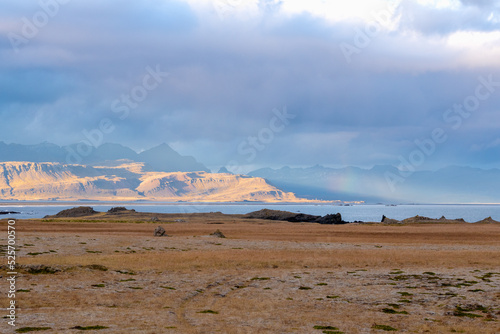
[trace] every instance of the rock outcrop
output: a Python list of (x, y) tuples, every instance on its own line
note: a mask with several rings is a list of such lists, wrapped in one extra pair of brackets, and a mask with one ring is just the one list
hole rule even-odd
[(396, 224), (401, 223), (401, 221), (397, 221), (399, 220), (389, 218), (384, 215), (383, 214), (381, 221), (382, 223), (387, 224)]
[(89, 216), (99, 213), (100, 212), (95, 211), (92, 207), (80, 206), (81, 207), (77, 207), (61, 211), (52, 217), (57, 218), (71, 218)]
[(439, 219), (431, 218), (423, 216), (416, 215), (416, 216), (404, 219), (404, 220), (400, 221), (405, 224), (415, 224), (436, 223), (466, 223), (464, 219), (460, 218), (454, 219), (447, 219), (447, 218), (443, 216)]
[(475, 223), (478, 224), (500, 224), (500, 222), (495, 220), (490, 216), (491, 217), (488, 217), (484, 219), (477, 222)]
[(127, 209), (124, 207), (114, 207), (110, 209), (107, 212), (111, 214), (124, 214), (128, 213), (135, 212), (135, 209), (130, 209), (132, 210)]
[(343, 221), (340, 213), (335, 213), (337, 214), (329, 214), (319, 218), (315, 221), (321, 224), (345, 224), (348, 222)]
[(300, 213), (296, 213), (285, 211), (265, 209), (260, 210), (252, 212), (245, 215), (245, 217), (250, 218), (259, 219), (278, 220), (292, 222), (306, 222), (324, 224), (345, 224), (349, 222), (343, 221), (340, 213), (333, 214), (329, 214), (324, 216), (319, 216)]

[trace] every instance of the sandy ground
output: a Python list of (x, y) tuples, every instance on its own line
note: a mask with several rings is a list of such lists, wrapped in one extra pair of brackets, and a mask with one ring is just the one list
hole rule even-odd
[[(17, 221), (18, 267), (16, 302), (18, 307), (16, 329), (27, 327), (49, 328), (41, 333), (77, 333), (87, 326), (107, 327), (84, 331), (90, 333), (383, 333), (387, 331), (417, 333), (500, 333), (500, 225), (442, 224), (395, 226), (371, 225), (339, 225), (331, 226), (249, 220), (234, 216), (213, 215), (160, 216), (160, 222), (150, 223), (126, 222), (127, 218), (112, 223), (79, 219), (36, 221)], [(168, 237), (153, 237), (153, 230), (159, 224), (167, 230)], [(7, 245), (6, 220), (0, 222), (2, 230), (0, 245)], [(0, 333), (15, 333), (4, 318), (0, 328)], [(219, 228), (227, 238), (208, 236)], [(6, 274), (5, 265), (1, 271), (3, 291)], [(2, 290), (1, 303), (6, 306), (9, 301)]]

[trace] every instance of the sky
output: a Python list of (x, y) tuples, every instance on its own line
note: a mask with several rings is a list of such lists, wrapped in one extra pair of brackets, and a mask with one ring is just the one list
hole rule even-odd
[(97, 146), (105, 142), (118, 143), (140, 151), (166, 142), (183, 155), (192, 155), (213, 170), (221, 166), (245, 172), (261, 167), (302, 166), (322, 165), (331, 167), (389, 165), (428, 170), (454, 165), (488, 168), (500, 166), (500, 1), (478, 0), (428, 0), (406, 1), (353, 0), (349, 1), (301, 0), (150, 0), (140, 1), (108, 0), (42, 0), (38, 1), (2, 1), (0, 7), (0, 141), (25, 144), (48, 142), (63, 145), (81, 142)]

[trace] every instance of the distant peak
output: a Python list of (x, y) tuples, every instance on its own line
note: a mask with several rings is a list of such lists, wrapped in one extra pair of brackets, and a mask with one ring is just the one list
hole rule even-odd
[(234, 174), (232, 173), (224, 166), (220, 168), (218, 172), (219, 173)]
[(167, 150), (174, 151), (171, 147), (171, 146), (165, 143), (162, 143), (158, 145), (151, 148), (150, 150)]

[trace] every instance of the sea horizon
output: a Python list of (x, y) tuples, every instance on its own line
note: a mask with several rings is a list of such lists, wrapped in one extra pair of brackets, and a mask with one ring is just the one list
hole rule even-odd
[(233, 202), (227, 203), (179, 202), (105, 202), (93, 201), (71, 202), (59, 201), (41, 202), (24, 202), (18, 201), (8, 202), (2, 201), (0, 205), (0, 211), (14, 211), (22, 213), (9, 215), (9, 217), (20, 219), (39, 219), (49, 215), (54, 215), (63, 210), (79, 206), (92, 206), (94, 210), (103, 212), (115, 207), (124, 207), (141, 212), (164, 213), (197, 213), (220, 212), (226, 214), (245, 214), (263, 209), (269, 209), (302, 213), (322, 216), (327, 214), (340, 213), (345, 221), (380, 222), (383, 216), (394, 219), (401, 220), (418, 215), (435, 219), (443, 217), (450, 219), (462, 219), (470, 223), (480, 221), (488, 217), (500, 221), (500, 204), (364, 204), (331, 204), (283, 203)]

